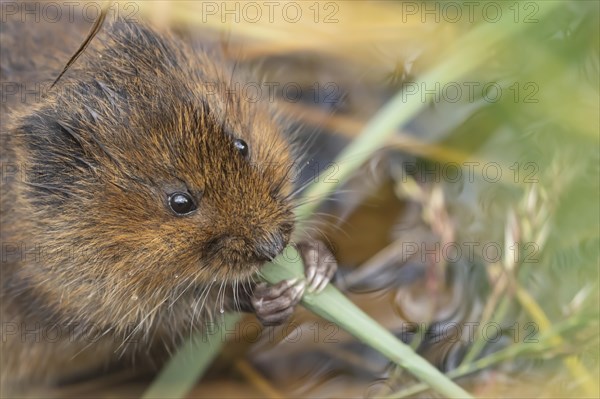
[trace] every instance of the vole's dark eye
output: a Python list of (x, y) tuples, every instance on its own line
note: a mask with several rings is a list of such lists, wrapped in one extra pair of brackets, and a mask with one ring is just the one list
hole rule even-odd
[(234, 140), (234, 145), (237, 150), (244, 156), (247, 156), (248, 154), (249, 149), (247, 143), (243, 140), (239, 139), (235, 139), (237, 140)]
[(184, 215), (194, 211), (196, 207), (193, 201), (189, 195), (185, 193), (175, 193), (170, 195), (168, 199), (169, 205), (174, 212), (180, 215)]

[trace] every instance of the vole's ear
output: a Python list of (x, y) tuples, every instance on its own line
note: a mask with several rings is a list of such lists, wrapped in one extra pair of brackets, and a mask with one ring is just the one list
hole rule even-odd
[(90, 135), (82, 133), (80, 128), (58, 118), (42, 109), (22, 118), (19, 125), (18, 130), (34, 163), (39, 160), (41, 165), (55, 166), (66, 173), (71, 169), (94, 169), (93, 149), (94, 143)]
[(21, 117), (15, 121), (14, 135), (11, 139), (20, 141), (19, 147), (23, 149), (27, 155), (24, 165), (19, 165), (24, 172), (22, 182), (26, 188), (26, 194), (36, 206), (46, 206), (59, 207), (71, 203), (79, 191), (79, 183), (84, 179), (94, 178), (97, 164), (93, 158), (89, 156), (88, 143), (73, 127), (57, 121), (54, 117), (38, 109), (32, 113)]

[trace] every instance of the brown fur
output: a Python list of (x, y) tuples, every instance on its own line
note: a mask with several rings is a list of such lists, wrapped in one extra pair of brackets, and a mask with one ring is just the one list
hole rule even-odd
[[(2, 112), (2, 319), (2, 385), (5, 393), (25, 385), (56, 382), (60, 378), (106, 365), (122, 356), (130, 358), (152, 353), (155, 347), (173, 346), (192, 329), (199, 329), (214, 310), (230, 305), (231, 286), (248, 282), (266, 258), (261, 248), (285, 246), (291, 233), (293, 218), (289, 196), (291, 189), (285, 175), (293, 159), (276, 115), (268, 104), (245, 102), (237, 92), (226, 91), (235, 75), (211, 54), (194, 50), (172, 37), (140, 25), (120, 21), (103, 27), (88, 49), (43, 99), (22, 104), (6, 102)], [(63, 49), (74, 46), (55, 43), (49, 57), (22, 36), (23, 28), (9, 22), (3, 27), (2, 82), (51, 82), (69, 56)], [(168, 208), (167, 195), (174, 191), (190, 191), (199, 209), (190, 216), (177, 216)], [(248, 159), (235, 150), (232, 142), (239, 137), (249, 144)], [(26, 47), (25, 56), (19, 58), (17, 46)], [(212, 93), (216, 82), (220, 91)], [(58, 330), (61, 338), (52, 340)]]

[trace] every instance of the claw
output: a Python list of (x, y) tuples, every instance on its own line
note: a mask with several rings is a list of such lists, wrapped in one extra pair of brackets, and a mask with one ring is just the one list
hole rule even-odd
[(312, 286), (312, 282), (314, 279), (316, 275), (317, 268), (315, 267), (309, 267), (307, 270), (307, 274), (306, 278), (310, 285)]
[(306, 286), (306, 280), (302, 280), (295, 284), (293, 288), (294, 291), (293, 296), (293, 302), (297, 299), (301, 298), (304, 293)]
[(317, 293), (321, 293), (329, 283), (330, 279), (328, 278), (323, 278), (323, 279), (316, 289), (315, 292)]
[(306, 242), (301, 243), (297, 246), (301, 253), (305, 266), (305, 272), (307, 276), (308, 288), (308, 292), (313, 293), (319, 293), (326, 287), (336, 270), (337, 266), (329, 249), (322, 243), (318, 241)]
[(317, 274), (313, 280), (312, 280), (310, 285), (309, 288), (309, 292), (313, 293), (313, 292), (317, 291), (318, 287), (324, 282), (327, 283), (327, 280), (325, 279), (325, 275), (321, 274)]

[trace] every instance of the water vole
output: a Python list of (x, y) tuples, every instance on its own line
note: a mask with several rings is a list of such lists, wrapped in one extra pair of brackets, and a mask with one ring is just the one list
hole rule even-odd
[[(103, 27), (97, 38), (59, 81), (38, 101), (3, 106), (2, 125), (2, 304), (2, 392), (16, 391), (24, 386), (51, 383), (67, 376), (101, 367), (119, 358), (154, 357), (154, 352), (173, 345), (219, 311), (237, 308), (254, 311), (264, 324), (277, 324), (288, 318), (307, 285), (321, 289), (337, 268), (326, 248), (314, 241), (299, 244), (309, 282), (282, 282), (276, 286), (254, 285), (252, 277), (263, 263), (279, 254), (288, 243), (294, 226), (292, 188), (287, 173), (296, 159), (273, 104), (246, 101), (229, 85), (236, 76), (210, 53), (194, 50), (172, 36), (133, 22), (118, 21)], [(40, 64), (55, 72), (54, 63), (68, 59), (57, 49), (44, 62), (21, 62), (11, 55), (14, 47), (8, 46), (2, 56), (2, 83), (41, 81)], [(18, 38), (24, 27), (8, 22), (2, 32), (4, 43), (28, 47)], [(33, 59), (41, 57), (33, 47), (26, 53)]]

